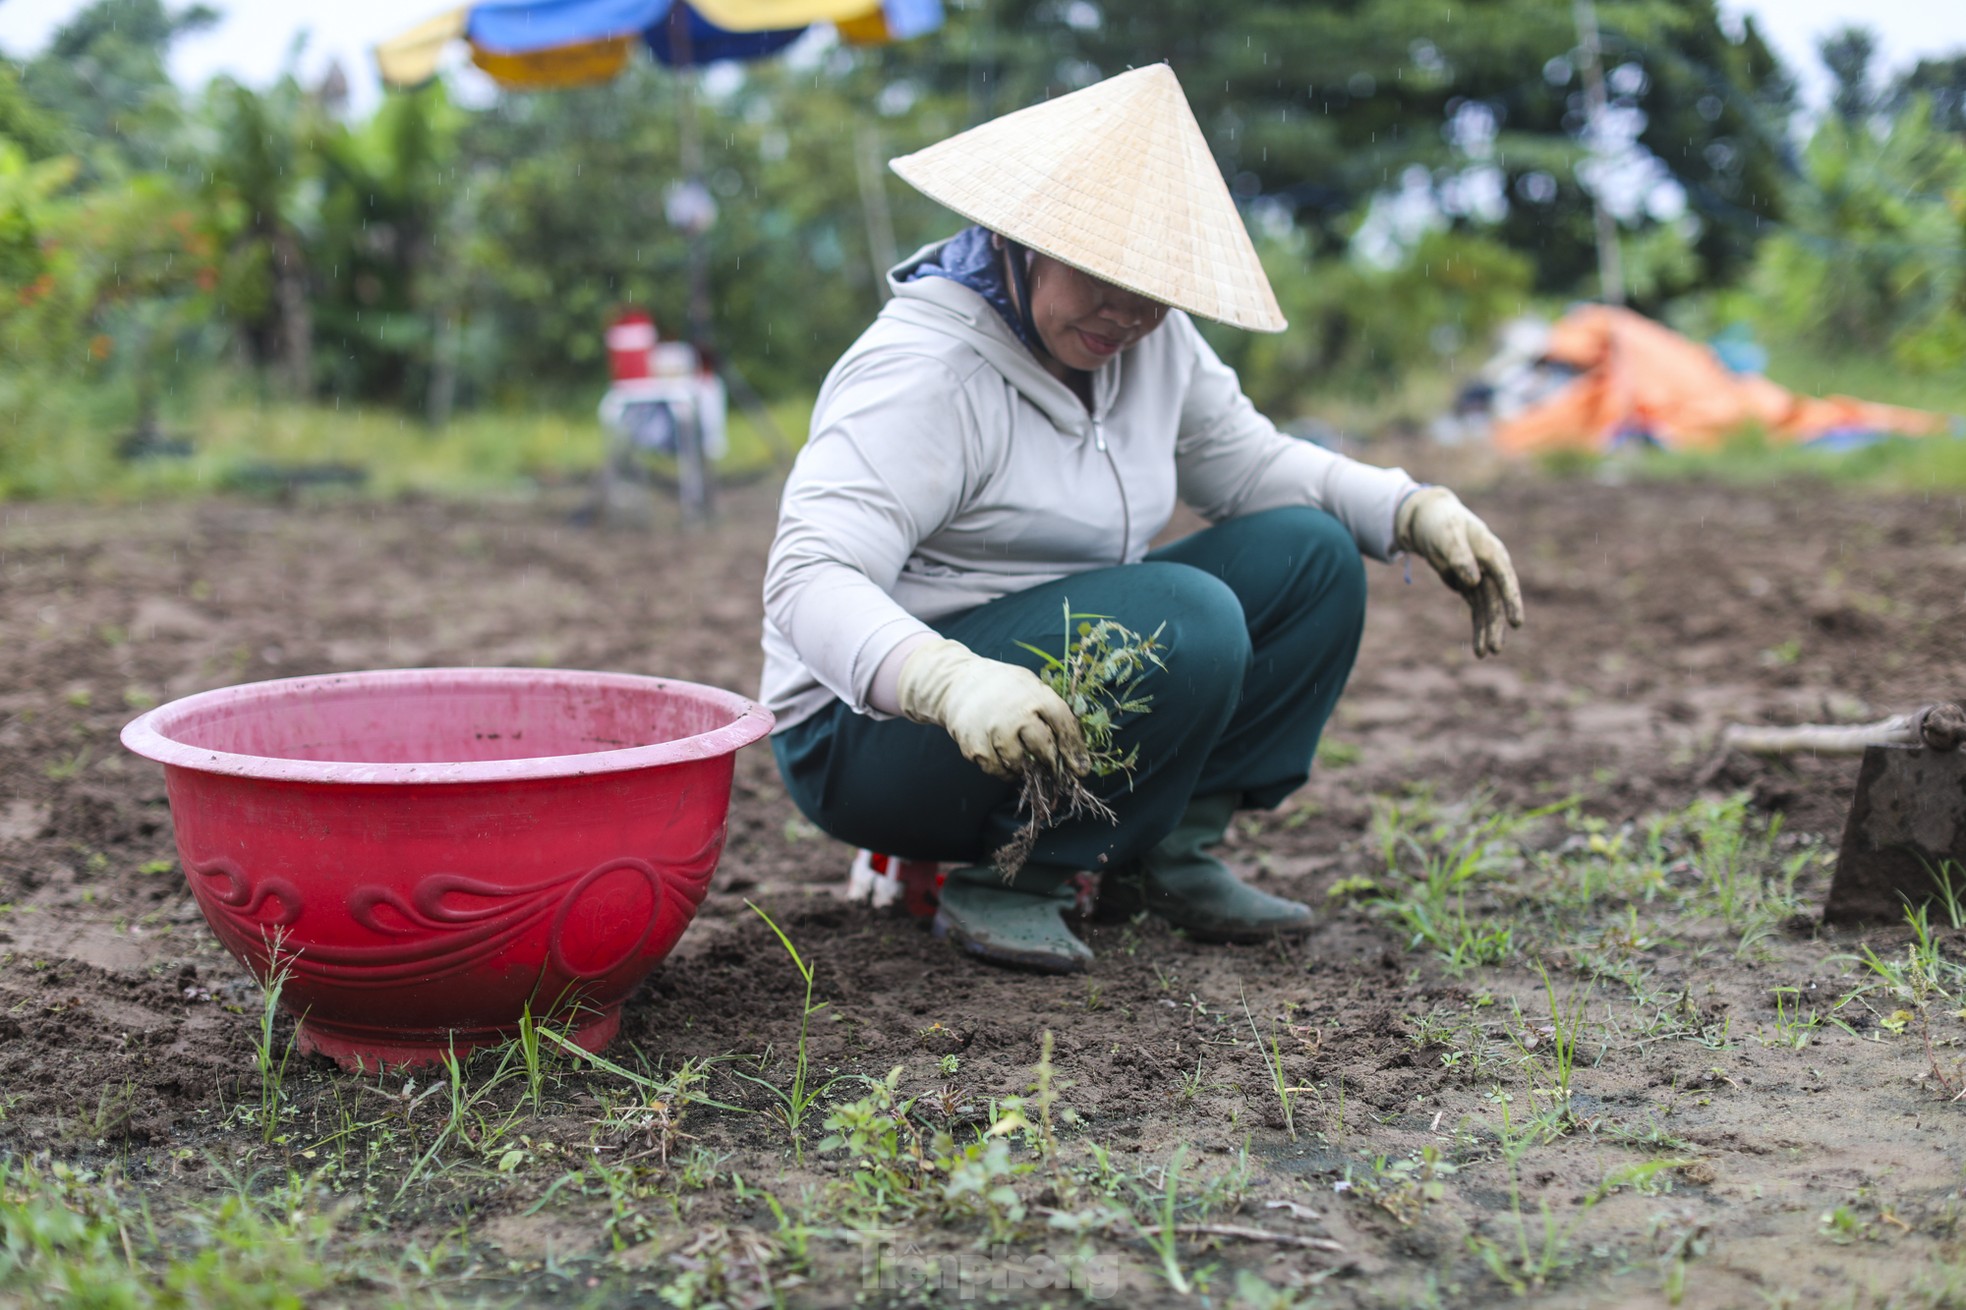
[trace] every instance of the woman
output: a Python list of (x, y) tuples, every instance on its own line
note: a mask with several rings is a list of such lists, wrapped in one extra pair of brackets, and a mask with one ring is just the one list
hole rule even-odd
[[(1062, 920), (1079, 870), (1100, 871), (1102, 906), (1151, 909), (1199, 939), (1247, 941), (1308, 926), (1308, 907), (1243, 886), (1211, 852), (1237, 809), (1274, 807), (1306, 781), (1318, 737), (1352, 666), (1365, 614), (1364, 556), (1421, 553), (1473, 606), (1476, 654), (1494, 653), (1523, 610), (1506, 549), (1452, 494), (1283, 436), (1251, 406), (1187, 314), (1270, 332), (1286, 324), (1172, 70), (1158, 64), (994, 121), (892, 163), (906, 181), (979, 225), (917, 254), (890, 274), (894, 299), (829, 374), (784, 496), (765, 586), (764, 699), (779, 719), (773, 748), (794, 801), (824, 831), (852, 845), (959, 866), (945, 880), (936, 929), (984, 960), (1053, 972), (1082, 970), (1092, 955)], [(1007, 883), (987, 862), (1019, 825), (1017, 780), (1026, 763), (1085, 774), (1087, 751), (1070, 710), (1037, 676), (1029, 644), (1057, 649), (1065, 607), (1163, 635), (1167, 668), (1148, 677), (1151, 711), (1121, 721), (1120, 747), (1139, 751), (1132, 775), (1086, 780), (1119, 820), (1075, 819), (1042, 833), (1030, 861)], [(1180, 499), (1214, 526), (1149, 552)]]

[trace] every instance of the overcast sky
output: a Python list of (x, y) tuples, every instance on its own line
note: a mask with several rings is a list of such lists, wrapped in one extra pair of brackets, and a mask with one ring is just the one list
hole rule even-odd
[[(216, 29), (182, 41), (173, 58), (174, 73), (185, 85), (197, 85), (216, 72), (225, 72), (249, 84), (265, 84), (281, 71), (296, 35), (305, 29), (311, 36), (299, 67), (311, 79), (333, 58), (340, 60), (351, 79), (357, 109), (372, 104), (377, 94), (368, 47), (459, 0), (206, 0), (227, 15)], [(1731, 17), (1750, 13), (1789, 64), (1803, 75), (1806, 98), (1820, 104), (1826, 82), (1813, 49), (1820, 36), (1855, 21), (1879, 32), (1885, 64), (1895, 70), (1923, 56), (1966, 52), (1966, 4), (1955, 0), (1722, 0), (1723, 12)], [(0, 50), (18, 58), (38, 51), (61, 22), (84, 6), (87, 0), (0, 0)], [(180, 8), (188, 0), (166, 0)]]

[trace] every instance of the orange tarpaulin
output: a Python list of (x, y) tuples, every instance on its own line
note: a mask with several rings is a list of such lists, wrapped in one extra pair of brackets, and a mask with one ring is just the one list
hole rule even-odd
[(1531, 454), (1557, 450), (1601, 450), (1635, 434), (1675, 449), (1710, 449), (1744, 429), (1758, 429), (1777, 442), (1802, 442), (1855, 432), (1924, 435), (1944, 431), (1950, 422), (1942, 415), (1837, 396), (1822, 398), (1799, 395), (1759, 376), (1732, 373), (1712, 350), (1634, 312), (1617, 307), (1594, 305), (1572, 310), (1553, 327), (1543, 358), (1583, 371), (1542, 401), (1494, 425), (1494, 443), (1507, 454)]

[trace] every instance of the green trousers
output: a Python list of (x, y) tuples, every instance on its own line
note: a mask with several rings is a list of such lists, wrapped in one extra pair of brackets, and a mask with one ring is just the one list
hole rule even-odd
[[(1152, 698), (1148, 711), (1121, 719), (1116, 742), (1122, 751), (1138, 747), (1137, 768), (1090, 783), (1120, 817), (1117, 826), (1095, 818), (1067, 822), (1039, 836), (1033, 862), (1092, 870), (1122, 867), (1170, 834), (1192, 797), (1235, 792), (1244, 807), (1273, 808), (1306, 781), (1319, 737), (1356, 659), (1367, 595), (1362, 560), (1350, 534), (1329, 514), (1306, 508), (1280, 508), (1226, 521), (1155, 551), (1140, 563), (1079, 573), (942, 619), (931, 626), (984, 656), (1037, 669), (1041, 662), (1021, 642), (1061, 653), (1064, 611), (1104, 615), (1142, 634), (1163, 626), (1166, 668), (1151, 673), (1140, 689)], [(814, 824), (840, 841), (896, 856), (963, 864), (983, 863), (1021, 824), (1015, 785), (991, 777), (966, 760), (942, 728), (899, 720), (876, 720), (839, 703), (774, 735), (772, 746), (792, 799)]]

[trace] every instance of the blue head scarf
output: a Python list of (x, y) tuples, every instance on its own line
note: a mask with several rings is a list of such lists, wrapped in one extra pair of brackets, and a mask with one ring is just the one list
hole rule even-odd
[[(1018, 300), (1028, 305), (1028, 290), (1019, 278), (1018, 299), (1014, 300), (1005, 274), (1005, 265), (993, 240), (993, 233), (980, 226), (970, 226), (945, 243), (932, 260), (916, 266), (905, 279), (911, 281), (931, 277), (946, 277), (980, 294), (1024, 345), (1035, 353), (1043, 354), (1043, 347), (1027, 314), (1018, 312)], [(1015, 272), (1022, 274), (1022, 249), (1012, 244), (1010, 265)]]

